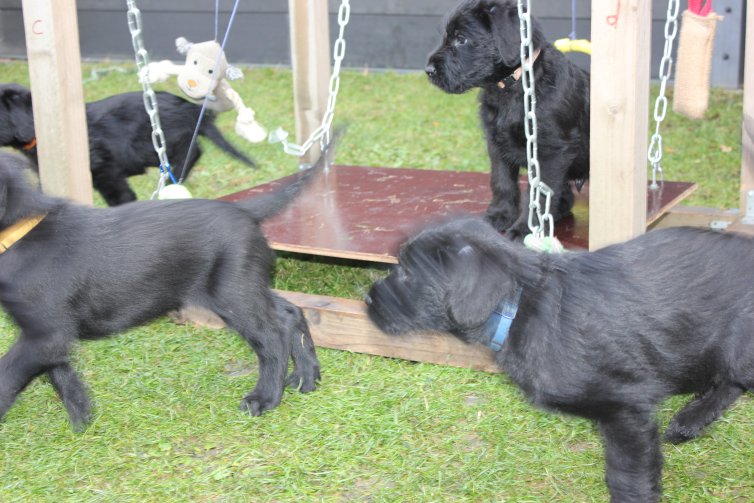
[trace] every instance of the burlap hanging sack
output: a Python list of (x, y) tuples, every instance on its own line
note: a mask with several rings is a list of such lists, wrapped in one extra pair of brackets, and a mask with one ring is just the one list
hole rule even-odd
[(706, 16), (700, 16), (686, 9), (683, 13), (678, 48), (673, 101), (673, 111), (693, 119), (702, 119), (708, 106), (713, 45), (718, 20), (723, 19), (712, 11)]

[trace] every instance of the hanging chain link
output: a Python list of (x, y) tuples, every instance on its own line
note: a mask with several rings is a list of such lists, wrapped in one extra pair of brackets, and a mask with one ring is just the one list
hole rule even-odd
[(137, 7), (134, 0), (127, 0), (128, 10), (128, 23), (133, 45), (138, 75), (144, 75), (140, 79), (143, 91), (143, 98), (146, 111), (150, 119), (152, 130), (152, 142), (160, 163), (160, 175), (157, 189), (152, 196), (153, 200), (163, 188), (168, 178), (176, 183), (171, 172), (166, 150), (166, 140), (160, 122), (157, 98), (149, 81), (147, 68), (149, 61), (148, 55), (143, 43), (142, 33), (141, 12)]
[(340, 73), (342, 61), (345, 55), (346, 43), (344, 36), (345, 28), (350, 20), (350, 0), (342, 0), (338, 13), (337, 21), (339, 26), (339, 33), (333, 48), (333, 67), (329, 83), (329, 95), (326, 109), (320, 125), (301, 146), (297, 144), (287, 141), (288, 133), (281, 128), (271, 132), (268, 141), (272, 143), (282, 142), (284, 151), (289, 154), (301, 157), (308, 151), (318, 139), (323, 150), (330, 140), (331, 127), (334, 117), (335, 107), (340, 85)]
[(668, 102), (666, 95), (667, 82), (671, 74), (673, 60), (672, 55), (673, 45), (678, 29), (678, 16), (680, 0), (669, 0), (665, 28), (665, 43), (659, 71), (660, 85), (659, 93), (656, 99), (654, 109), (655, 131), (651, 138), (648, 154), (648, 160), (652, 165), (652, 180), (650, 188), (656, 190), (659, 186), (657, 181), (658, 173), (662, 184), (664, 178), (661, 163), (663, 152), (660, 128), (667, 112)]
[[(518, 10), (521, 40), (520, 55), (522, 69), (521, 80), (524, 91), (524, 118), (526, 142), (527, 165), (528, 179), (530, 188), (528, 226), (534, 237), (543, 237), (546, 229), (550, 239), (554, 234), (554, 221), (550, 211), (551, 202), (553, 191), (541, 181), (537, 150), (537, 128), (535, 87), (533, 69), (532, 25), (529, 4), (528, 0), (518, 0)], [(541, 200), (544, 195), (545, 202), (543, 209)]]

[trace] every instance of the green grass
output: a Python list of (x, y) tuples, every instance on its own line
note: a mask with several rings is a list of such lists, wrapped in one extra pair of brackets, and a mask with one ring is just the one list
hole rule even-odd
[[(307, 396), (287, 390), (280, 407), (256, 419), (238, 412), (239, 399), (256, 383), (256, 358), (233, 333), (179, 326), (162, 319), (109, 340), (80, 344), (74, 363), (89, 384), (96, 407), (93, 424), (81, 435), (70, 431), (64, 410), (48, 383), (39, 378), (23, 393), (0, 427), (0, 501), (532, 501), (606, 501), (599, 436), (588, 421), (545, 413), (531, 408), (507, 378), (487, 373), (323, 349), (317, 350), (323, 369), (322, 388)], [(451, 97), (429, 86), (422, 75), (345, 71), (335, 122), (350, 124), (336, 156), (337, 163), (485, 171), (488, 165), (473, 93)], [(679, 447), (664, 445), (666, 467), (663, 478), (667, 502), (750, 501), (754, 498), (754, 405), (749, 395), (740, 401), (699, 440)], [(697, 181), (701, 188), (687, 203), (724, 208), (737, 206), (740, 159), (741, 92), (714, 91), (707, 121), (691, 122), (669, 113), (665, 128), (667, 179)], [(242, 167), (209, 145), (186, 184), (196, 197), (216, 197), (295, 172), (296, 160), (281, 153), (279, 146), (245, 144), (232, 134), (233, 115), (219, 117), (219, 124), (231, 140), (260, 162), (258, 172)], [(278, 262), (275, 287), (358, 299), (383, 270), (360, 264), (285, 255)], [(291, 74), (286, 68), (247, 68), (245, 81), (233, 84), (266, 127), (293, 130)], [(84, 86), (87, 100), (139, 88), (133, 73), (110, 72)], [(25, 63), (17, 62), (0, 65), (0, 80), (29, 84)], [(155, 170), (131, 181), (140, 198), (147, 198), (155, 187)], [(11, 345), (16, 329), (7, 317), (0, 316), (0, 351)], [(684, 401), (680, 397), (669, 401), (658, 416), (663, 426)], [(117, 66), (132, 70), (132, 64), (103, 62), (97, 68)], [(159, 87), (175, 91), (171, 83)]]

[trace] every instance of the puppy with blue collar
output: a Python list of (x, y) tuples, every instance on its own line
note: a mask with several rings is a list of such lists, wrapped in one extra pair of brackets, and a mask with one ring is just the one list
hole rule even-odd
[(365, 299), (370, 319), (383, 331), (394, 336), (421, 331), (445, 331), (466, 342), (486, 345), (494, 351), (495, 361), (527, 395), (534, 405), (591, 419), (597, 423), (604, 441), (607, 485), (613, 502), (656, 502), (661, 498), (662, 453), (655, 415), (658, 404), (671, 395), (694, 393), (694, 398), (673, 417), (665, 433), (665, 439), (677, 444), (697, 437), (746, 391), (754, 388), (754, 239), (692, 228), (665, 228), (594, 252), (538, 253), (502, 237), (491, 225), (479, 219), (463, 218), (423, 230), (401, 247), (398, 264), (387, 277), (374, 283)]

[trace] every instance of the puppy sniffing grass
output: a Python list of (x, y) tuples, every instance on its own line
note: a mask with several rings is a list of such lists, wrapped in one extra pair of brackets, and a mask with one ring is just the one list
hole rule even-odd
[(399, 263), (385, 279), (375, 283), (366, 298), (369, 316), (381, 330), (394, 335), (423, 330), (446, 331), (467, 342), (484, 344), (496, 351), (496, 360), (537, 406), (589, 418), (597, 423), (604, 439), (607, 485), (614, 502), (651, 502), (660, 500), (662, 455), (655, 414), (658, 403), (672, 394), (695, 393), (694, 397), (670, 422), (664, 438), (676, 444), (695, 438), (747, 390), (754, 390), (754, 239), (689, 228), (676, 228), (654, 231), (630, 241), (597, 251), (556, 255), (538, 254), (504, 239), (482, 220), (462, 219), (425, 230), (405, 244), (399, 254)]
[(90, 419), (90, 406), (85, 386), (69, 362), (69, 353), (76, 340), (101, 338), (140, 324), (186, 305), (197, 305), (215, 313), (246, 340), (258, 357), (259, 377), (256, 386), (241, 402), (242, 409), (256, 416), (280, 404), (290, 358), (296, 367), (286, 382), (303, 392), (313, 391), (321, 373), (309, 332), (301, 310), (271, 292), (269, 285), (274, 258), (260, 227), (261, 222), (279, 212), (322, 170), (315, 167), (278, 192), (235, 203), (207, 200), (137, 202), (106, 209), (94, 209), (45, 196), (27, 184), (19, 157), (0, 152), (0, 302), (21, 330), (16, 342), (0, 360), (0, 419), (7, 412), (20, 392), (39, 374), (46, 374), (67, 409), (71, 423), (78, 430)]
[[(491, 187), (493, 198), (486, 212), (486, 219), (513, 240), (528, 233), (528, 198), (521, 199), (518, 185), (519, 169), (527, 165), (520, 49), (520, 28), (516, 1), (507, 0), (463, 0), (446, 18), (443, 40), (435, 51), (429, 55), (426, 71), (431, 83), (449, 93), (461, 93), (479, 87), (480, 117), (486, 137), (491, 166)], [(542, 181), (554, 191), (552, 202), (554, 220), (570, 214), (575, 198), (568, 181), (575, 181), (578, 189), (589, 176), (589, 75), (570, 61), (547, 41), (536, 19), (532, 19), (532, 42), (538, 133), (538, 156)]]

